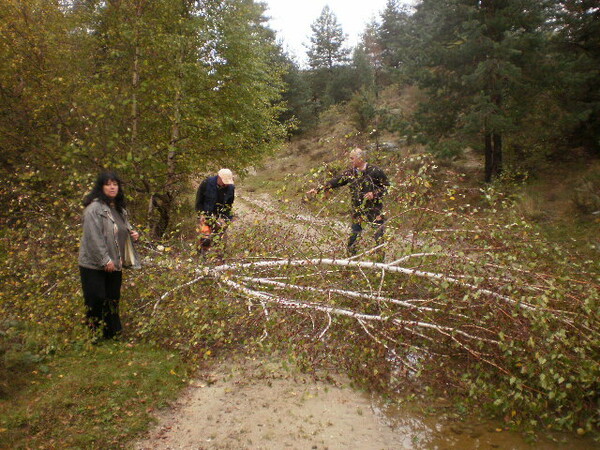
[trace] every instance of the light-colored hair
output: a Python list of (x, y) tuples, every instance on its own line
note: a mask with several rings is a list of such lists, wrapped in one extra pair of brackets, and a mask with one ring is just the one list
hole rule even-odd
[(366, 152), (363, 150), (357, 147), (352, 150), (351, 150), (349, 154), (350, 156), (358, 158), (364, 161), (365, 159), (366, 161)]

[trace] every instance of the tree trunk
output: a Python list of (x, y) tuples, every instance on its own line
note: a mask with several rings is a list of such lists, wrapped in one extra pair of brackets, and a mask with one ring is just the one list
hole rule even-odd
[(486, 132), (484, 137), (485, 143), (485, 182), (490, 182), (497, 176), (501, 174), (502, 170), (502, 136), (498, 133), (494, 133)]
[(494, 156), (493, 158), (492, 173), (492, 177), (496, 177), (502, 173), (502, 138), (501, 134), (497, 133), (493, 133), (492, 137), (493, 147), (493, 152)]
[(159, 239), (167, 230), (170, 220), (170, 212), (172, 208), (173, 198), (169, 193), (163, 195), (159, 194), (153, 194), (151, 202), (151, 208), (155, 216), (152, 221), (151, 230), (152, 236)]
[(154, 194), (152, 201), (152, 209), (156, 209), (156, 213), (152, 219), (152, 233), (154, 237), (159, 238), (166, 232), (170, 219), (170, 214), (175, 197), (175, 192), (173, 188), (176, 184), (177, 180), (177, 169), (176, 165), (177, 145), (180, 140), (181, 108), (183, 85), (183, 74), (181, 70), (183, 64), (184, 54), (183, 42), (181, 42), (177, 54), (176, 62), (177, 66), (177, 76), (175, 80), (175, 85), (173, 113), (173, 120), (171, 126), (169, 145), (167, 149), (166, 161), (167, 169), (167, 175), (162, 189), (165, 194)]
[(485, 182), (489, 182), (492, 180), (493, 168), (493, 142), (491, 133), (486, 132), (484, 137), (485, 147)]
[(130, 124), (131, 128), (131, 141), (130, 139), (132, 153), (135, 153), (137, 149), (137, 145), (139, 124), (137, 91), (139, 86), (139, 62), (141, 50), (140, 51), (139, 33), (140, 19), (142, 12), (142, 7), (138, 5), (135, 13), (136, 15), (134, 27), (134, 51), (132, 69), (132, 85), (131, 108), (131, 120)]
[[(153, 235), (159, 239), (166, 231), (170, 220), (170, 214), (175, 197), (173, 187), (176, 183), (177, 174), (176, 167), (176, 146), (180, 138), (180, 133), (182, 86), (182, 80), (183, 74), (179, 70), (176, 82), (174, 105), (174, 117), (171, 129), (171, 136), (167, 152), (167, 176), (163, 187), (164, 195), (158, 195), (154, 197), (159, 201), (154, 202), (158, 215), (153, 224)], [(183, 56), (180, 50), (177, 60), (180, 69), (181, 68)]]

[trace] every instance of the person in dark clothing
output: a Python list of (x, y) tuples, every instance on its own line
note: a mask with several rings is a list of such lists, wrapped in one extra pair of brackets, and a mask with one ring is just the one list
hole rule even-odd
[(352, 202), (352, 219), (351, 234), (348, 241), (348, 252), (352, 255), (356, 254), (356, 246), (357, 240), (362, 232), (362, 225), (365, 221), (377, 227), (374, 237), (377, 245), (381, 243), (385, 230), (385, 219), (383, 213), (383, 197), (389, 185), (388, 179), (381, 169), (366, 162), (365, 152), (359, 148), (355, 148), (349, 154), (351, 168), (326, 182), (323, 186), (310, 190), (306, 193), (311, 196), (323, 190), (327, 191), (346, 185), (350, 186)]
[(103, 172), (98, 177), (92, 191), (84, 198), (83, 228), (78, 261), (88, 324), (92, 331), (102, 333), (102, 338), (111, 339), (121, 332), (122, 326), (119, 314), (119, 305), (122, 281), (122, 269), (127, 267), (140, 268), (139, 258), (132, 243), (140, 236), (130, 225), (125, 207), (125, 199), (120, 179), (114, 172)]
[(231, 170), (226, 168), (221, 168), (216, 175), (207, 178), (202, 181), (198, 188), (196, 196), (195, 209), (198, 214), (198, 228), (200, 235), (200, 248), (203, 253), (210, 247), (213, 242), (223, 238), (225, 232), (229, 224), (233, 217), (232, 210), (233, 204), (235, 197), (235, 187)]

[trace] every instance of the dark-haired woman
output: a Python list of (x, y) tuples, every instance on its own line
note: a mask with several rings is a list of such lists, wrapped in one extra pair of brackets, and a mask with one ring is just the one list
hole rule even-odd
[(94, 332), (101, 330), (103, 338), (111, 339), (123, 329), (119, 315), (119, 303), (122, 280), (122, 268), (127, 267), (140, 268), (139, 258), (132, 243), (140, 236), (130, 225), (125, 207), (125, 201), (121, 179), (113, 172), (103, 172), (98, 177), (93, 189), (85, 198), (83, 204), (85, 208), (83, 215), (83, 235), (81, 240), (78, 260), (88, 323)]

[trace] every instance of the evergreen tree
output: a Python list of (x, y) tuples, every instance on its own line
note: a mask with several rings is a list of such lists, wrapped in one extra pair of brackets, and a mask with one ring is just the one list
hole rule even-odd
[(361, 36), (361, 41), (360, 45), (371, 66), (375, 71), (380, 70), (383, 64), (383, 51), (380, 36), (380, 26), (374, 19), (371, 22), (367, 24), (364, 31)]
[(397, 0), (388, 0), (385, 8), (381, 15), (381, 25), (377, 28), (379, 45), (380, 47), (382, 64), (390, 71), (402, 69), (404, 64), (409, 61), (411, 56), (410, 51), (415, 36), (411, 32), (411, 26), (412, 24), (410, 11), (408, 7)]
[(430, 141), (441, 142), (458, 133), (480, 137), (485, 155), (485, 179), (489, 181), (503, 170), (503, 147), (505, 134), (512, 132), (518, 124), (522, 91), (535, 92), (537, 88), (535, 72), (543, 60), (543, 46), (547, 35), (544, 31), (547, 23), (548, 3), (543, 1), (525, 0), (424, 0), (417, 7), (414, 19), (416, 28), (419, 32), (419, 53), (423, 59), (418, 76), (419, 85), (428, 92), (430, 101), (421, 109), (421, 124)]
[[(384, 68), (383, 61), (383, 50), (379, 36), (380, 30), (379, 25), (374, 19), (366, 26), (364, 31), (361, 36), (361, 41), (358, 47), (363, 52), (372, 72), (374, 87), (376, 92), (382, 84), (382, 76)], [(356, 52), (353, 56), (354, 64), (358, 65), (356, 61), (357, 57)]]
[(288, 126), (288, 133), (293, 134), (298, 134), (308, 130), (312, 126), (316, 123), (316, 112), (312, 94), (308, 78), (308, 72), (302, 71), (294, 61), (288, 57), (284, 55), (283, 60), (286, 68), (286, 72), (284, 76), (285, 87), (282, 98), (286, 106), (280, 117), (280, 121)]
[(335, 66), (347, 63), (350, 50), (344, 47), (346, 36), (343, 32), (341, 25), (337, 23), (337, 18), (327, 5), (322, 10), (321, 14), (311, 26), (312, 34), (310, 41), (311, 43), (307, 53), (309, 60), (309, 64), (312, 69), (327, 69), (331, 70)]
[(555, 91), (561, 104), (568, 113), (571, 123), (568, 136), (570, 144), (579, 145), (600, 154), (600, 69), (600, 8), (596, 0), (557, 0), (556, 17), (558, 31), (554, 36), (555, 52), (554, 57), (555, 66), (559, 75), (556, 86), (561, 87)]
[(353, 90), (355, 91), (363, 88), (373, 92), (375, 92), (375, 69), (372, 64), (366, 51), (364, 45), (359, 45), (354, 49), (352, 61), (352, 67), (355, 73), (354, 78), (355, 78)]
[(320, 15), (311, 26), (312, 34), (310, 39), (311, 43), (307, 53), (311, 70), (309, 77), (315, 107), (318, 112), (330, 105), (350, 99), (352, 92), (352, 77), (351, 70), (348, 65), (350, 49), (343, 47), (346, 37), (337, 21), (336, 15), (326, 5)]

